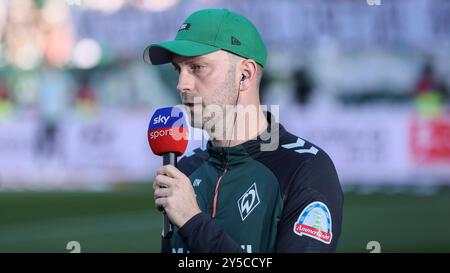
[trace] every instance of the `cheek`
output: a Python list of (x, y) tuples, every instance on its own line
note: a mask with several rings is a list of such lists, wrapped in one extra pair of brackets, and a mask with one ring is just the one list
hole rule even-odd
[(227, 103), (227, 100), (230, 95), (230, 84), (227, 82), (230, 80), (226, 72), (224, 73), (217, 73), (210, 75), (210, 77), (203, 80), (199, 81), (198, 90), (200, 96), (202, 96), (203, 102), (205, 106), (213, 104), (219, 105), (223, 105)]
[(214, 97), (215, 97), (216, 84), (213, 83), (215, 82), (199, 82), (199, 83), (196, 87), (196, 93), (198, 97), (201, 97), (203, 106), (207, 106), (215, 101)]

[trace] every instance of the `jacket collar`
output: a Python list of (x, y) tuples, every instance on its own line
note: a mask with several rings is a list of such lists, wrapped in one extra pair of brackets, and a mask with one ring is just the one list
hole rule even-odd
[[(268, 121), (268, 128), (261, 134), (256, 137), (241, 144), (230, 147), (220, 147), (212, 145), (212, 141), (208, 141), (207, 146), (207, 151), (209, 155), (209, 161), (221, 169), (223, 169), (226, 163), (227, 168), (232, 168), (237, 165), (244, 163), (250, 157), (256, 158), (267, 149), (270, 142), (276, 138), (280, 139), (286, 132), (285, 128), (281, 124), (276, 122), (272, 114), (268, 111), (266, 112), (266, 117)], [(273, 145), (277, 145), (268, 150), (277, 150), (279, 141), (274, 141)]]

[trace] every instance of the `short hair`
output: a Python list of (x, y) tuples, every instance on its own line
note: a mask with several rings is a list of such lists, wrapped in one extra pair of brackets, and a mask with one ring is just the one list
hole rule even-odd
[[(259, 63), (255, 63), (257, 64), (256, 79), (258, 87), (260, 85), (264, 70), (264, 69)], [(241, 60), (245, 60), (247, 58), (242, 57), (231, 52), (226, 51), (229, 53), (230, 59), (230, 64), (235, 65), (236, 65), (237, 62)]]

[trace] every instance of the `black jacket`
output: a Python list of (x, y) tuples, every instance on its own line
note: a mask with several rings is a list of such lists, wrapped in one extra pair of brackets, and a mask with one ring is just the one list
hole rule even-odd
[(175, 228), (174, 234), (171, 240), (162, 239), (162, 252), (174, 252), (178, 253), (197, 252), (335, 252), (341, 231), (344, 198), (336, 171), (332, 161), (326, 153), (318, 147), (286, 131), (282, 125), (278, 124), (278, 128), (271, 131), (270, 136), (279, 138), (279, 145), (275, 145), (273, 151), (262, 151), (261, 144), (267, 144), (267, 135), (230, 148), (212, 146), (209, 141), (206, 150), (196, 149), (193, 153), (183, 156), (177, 167), (190, 178), (197, 196), (197, 200), (202, 211), (191, 219), (179, 229)]

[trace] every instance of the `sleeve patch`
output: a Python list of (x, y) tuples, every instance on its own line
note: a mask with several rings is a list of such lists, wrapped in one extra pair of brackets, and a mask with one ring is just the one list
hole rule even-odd
[(294, 233), (300, 236), (304, 235), (320, 241), (326, 244), (330, 244), (332, 239), (332, 224), (331, 215), (328, 208), (324, 203), (315, 201), (309, 204), (303, 209), (294, 225), (293, 229)]

